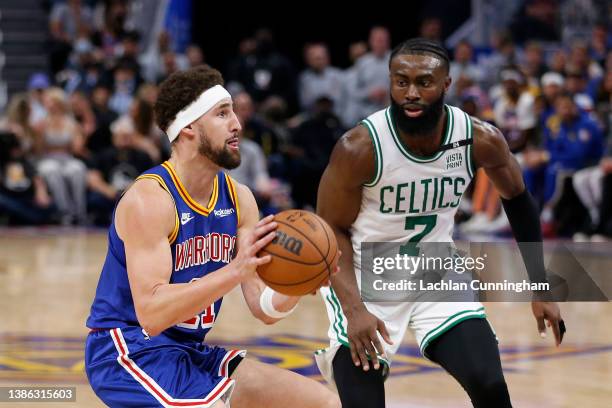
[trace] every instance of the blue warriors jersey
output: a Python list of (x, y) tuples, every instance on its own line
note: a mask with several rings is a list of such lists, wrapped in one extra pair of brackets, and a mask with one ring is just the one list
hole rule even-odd
[[(153, 179), (172, 196), (176, 209), (174, 229), (168, 238), (172, 254), (172, 271), (169, 283), (188, 283), (198, 279), (228, 264), (232, 258), (236, 239), (238, 220), (240, 215), (235, 185), (232, 179), (223, 172), (217, 173), (213, 183), (212, 193), (206, 208), (192, 199), (169, 162), (165, 162), (140, 175), (139, 179)], [(108, 236), (108, 250), (87, 324), (90, 329), (108, 329), (132, 326), (139, 326), (129, 285), (124, 244), (117, 234), (113, 217)], [(202, 342), (206, 334), (213, 326), (221, 307), (222, 298), (196, 316), (165, 331), (167, 335), (177, 338)]]

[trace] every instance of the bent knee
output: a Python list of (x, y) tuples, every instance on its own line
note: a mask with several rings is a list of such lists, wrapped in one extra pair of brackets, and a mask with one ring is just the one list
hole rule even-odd
[(63, 173), (68, 176), (73, 175), (83, 175), (85, 174), (87, 169), (84, 163), (81, 161), (77, 159), (70, 159), (72, 160), (67, 161), (64, 167), (63, 168)]
[(49, 159), (44, 159), (39, 162), (37, 168), (38, 172), (43, 176), (53, 175), (61, 172), (61, 168), (60, 164), (56, 161)]

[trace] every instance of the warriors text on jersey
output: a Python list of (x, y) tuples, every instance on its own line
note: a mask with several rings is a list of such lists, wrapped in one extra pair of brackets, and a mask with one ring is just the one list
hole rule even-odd
[[(200, 278), (226, 265), (232, 260), (236, 237), (238, 221), (240, 215), (235, 186), (233, 180), (222, 172), (217, 173), (213, 183), (211, 198), (206, 207), (200, 205), (191, 198), (168, 161), (144, 173), (138, 179), (151, 179), (157, 181), (173, 198), (176, 209), (174, 230), (168, 238), (172, 254), (172, 272), (169, 283), (187, 283)], [(124, 243), (118, 236), (113, 219), (109, 232), (109, 247), (87, 323), (88, 327), (94, 329), (109, 329), (130, 326), (139, 326), (136, 315), (128, 279)], [(168, 329), (164, 332), (173, 337), (202, 342), (206, 334), (212, 327), (221, 308), (222, 298), (191, 319)]]

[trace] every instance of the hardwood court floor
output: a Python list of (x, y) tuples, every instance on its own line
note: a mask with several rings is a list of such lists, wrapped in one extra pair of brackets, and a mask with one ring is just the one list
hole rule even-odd
[[(87, 333), (84, 323), (87, 316), (106, 249), (106, 233), (68, 230), (0, 230), (0, 386), (14, 385), (77, 386), (77, 403), (47, 403), (42, 406), (93, 407), (103, 406), (87, 384), (83, 369), (83, 341)], [(562, 304), (561, 308), (569, 330), (562, 348), (555, 348), (550, 337), (544, 340), (539, 338), (528, 304), (497, 304), (486, 304), (490, 320), (498, 334), (505, 373), (515, 407), (553, 408), (562, 407), (610, 407), (612, 403), (612, 303), (582, 303)], [(312, 350), (324, 346), (328, 322), (320, 297), (305, 297), (293, 316), (273, 326), (266, 326), (251, 318), (239, 292), (235, 290), (227, 296), (217, 323), (210, 335), (210, 341), (225, 345), (239, 345), (248, 349), (251, 357), (277, 364), (320, 379), (311, 357)], [(414, 339), (408, 335), (395, 361), (387, 385), (388, 407), (470, 407), (469, 402), (460, 387), (438, 367), (419, 357)], [(18, 407), (41, 407), (40, 403), (19, 403)], [(0, 408), (12, 404), (0, 403)]]

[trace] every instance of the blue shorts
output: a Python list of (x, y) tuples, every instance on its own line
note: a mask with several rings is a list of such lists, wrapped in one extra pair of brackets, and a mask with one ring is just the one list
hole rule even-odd
[(85, 348), (85, 368), (90, 383), (97, 396), (109, 407), (209, 407), (219, 400), (228, 401), (234, 386), (234, 380), (230, 379), (228, 367), (232, 360), (244, 358), (246, 350), (228, 350), (191, 341), (185, 342), (174, 339), (164, 334), (148, 338), (139, 326), (108, 330), (94, 331), (88, 335)]

